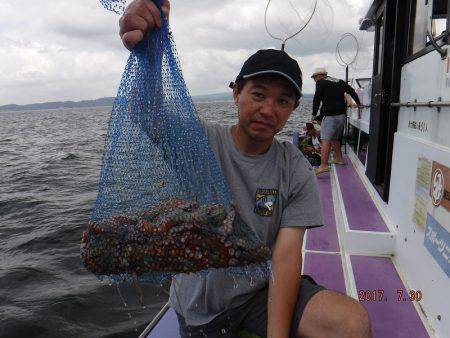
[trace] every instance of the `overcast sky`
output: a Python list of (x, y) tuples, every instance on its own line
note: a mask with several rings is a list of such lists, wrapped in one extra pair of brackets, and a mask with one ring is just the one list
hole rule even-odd
[[(0, 0), (0, 105), (13, 103), (22, 104), (51, 101), (93, 99), (106, 96), (115, 96), (129, 52), (123, 47), (118, 34), (118, 15), (102, 8), (98, 0), (42, 0), (38, 1), (12, 0)], [(264, 16), (267, 0), (172, 0), (171, 24), (185, 79), (192, 95), (226, 92), (229, 81), (234, 79), (245, 59), (257, 49), (274, 47), (280, 49), (281, 43), (268, 36), (264, 26)], [(371, 0), (318, 0), (316, 12), (307, 28), (287, 44), (286, 51), (298, 60), (304, 75), (304, 93), (314, 93), (314, 83), (309, 77), (315, 67), (325, 66), (330, 74), (341, 78), (345, 76), (344, 68), (337, 63), (335, 55), (336, 45), (343, 33), (350, 32), (357, 36), (360, 47), (359, 56), (350, 73), (351, 77), (371, 76), (372, 33), (358, 32), (358, 21), (367, 11)], [(284, 0), (272, 0), (268, 10), (268, 27), (272, 35), (283, 37), (287, 34), (301, 28), (312, 12), (314, 0)], [(350, 38), (341, 43), (342, 57), (351, 59), (356, 46)]]

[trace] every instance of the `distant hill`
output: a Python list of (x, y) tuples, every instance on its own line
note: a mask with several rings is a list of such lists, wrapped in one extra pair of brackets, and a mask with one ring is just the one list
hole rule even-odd
[(67, 108), (87, 107), (108, 106), (112, 106), (115, 98), (113, 97), (105, 97), (94, 100), (72, 101), (51, 102), (30, 104), (26, 105), (19, 105), (13, 104), (0, 106), (0, 111), (13, 111), (36, 110), (48, 109)]
[[(94, 100), (72, 101), (46, 102), (44, 103), (37, 103), (24, 105), (20, 105), (12, 104), (0, 106), (0, 111), (15, 111), (38, 110), (48, 109), (69, 108), (82, 108), (91, 107), (108, 106), (112, 106), (115, 98), (113, 97), (105, 97)], [(225, 92), (227, 93), (222, 93), (203, 95), (193, 96), (194, 102), (204, 102), (225, 101), (229, 101), (233, 100), (231, 92)], [(307, 101), (312, 100), (314, 94), (304, 94), (302, 99)]]
[(232, 92), (230, 91), (231, 92), (213, 94), (203, 95), (193, 96), (194, 103), (195, 102), (205, 102), (224, 101), (232, 101), (233, 99)]

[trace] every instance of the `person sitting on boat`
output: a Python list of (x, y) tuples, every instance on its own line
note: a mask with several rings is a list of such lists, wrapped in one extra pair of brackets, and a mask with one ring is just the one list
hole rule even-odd
[[(280, 142), (273, 137), (282, 129), (301, 98), (302, 76), (298, 63), (284, 52), (277, 50), (260, 50), (251, 56), (244, 64), (232, 87), (234, 100), (238, 113), (238, 122), (231, 127), (205, 124), (207, 137), (230, 187), (241, 217), (272, 250), (272, 277), (231, 276), (219, 270), (210, 271), (207, 275), (195, 274), (179, 274), (173, 278), (170, 293), (170, 304), (178, 314), (181, 337), (237, 337), (241, 329), (261, 337), (370, 337), (370, 326), (367, 312), (356, 300), (318, 285), (309, 277), (301, 275), (303, 238), (306, 229), (323, 225), (323, 219), (317, 181), (310, 165), (298, 149), (288, 142)], [(161, 16), (155, 5), (147, 0), (135, 0), (126, 8), (126, 14), (120, 19), (120, 33), (125, 46), (131, 49), (156, 26), (161, 27)], [(258, 201), (271, 201), (270, 206)], [(167, 9), (170, 3), (164, 0)]]
[(319, 166), (321, 162), (321, 145), (320, 132), (315, 128), (313, 123), (307, 121), (305, 129), (305, 134), (300, 135), (298, 144), (299, 148), (303, 154), (308, 160), (313, 167)]
[(345, 98), (347, 92), (360, 108), (360, 101), (355, 90), (343, 80), (337, 79), (329, 76), (325, 68), (317, 68), (314, 72), (311, 77), (316, 83), (316, 88), (313, 101), (312, 122), (314, 122), (321, 103), (322, 103), (321, 113), (324, 117), (321, 124), (322, 152), (322, 160), (320, 165), (316, 170), (316, 174), (320, 174), (329, 171), (329, 156), (332, 147), (334, 153), (334, 164), (344, 164), (341, 148), (340, 140), (346, 121), (346, 112), (347, 104)]

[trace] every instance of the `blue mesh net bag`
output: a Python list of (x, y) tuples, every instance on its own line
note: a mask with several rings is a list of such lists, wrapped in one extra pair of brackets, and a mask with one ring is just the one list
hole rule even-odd
[[(106, 139), (97, 198), (88, 230), (83, 234), (81, 246), (81, 257), (87, 269), (100, 277), (107, 276), (116, 281), (135, 279), (150, 282), (160, 282), (176, 273), (207, 271), (213, 268), (222, 268), (231, 273), (250, 273), (267, 271), (270, 250), (260, 243), (253, 230), (242, 221), (232, 205), (232, 196), (206, 137), (204, 129), (185, 84), (167, 21), (163, 18), (163, 27), (155, 30), (133, 49), (127, 63), (111, 113)], [(123, 13), (125, 0), (101, 0), (103, 6), (118, 13)]]

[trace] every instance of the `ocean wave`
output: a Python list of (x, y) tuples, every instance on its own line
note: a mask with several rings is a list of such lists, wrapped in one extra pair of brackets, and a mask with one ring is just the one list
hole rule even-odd
[(16, 213), (20, 213), (24, 211), (29, 212), (48, 202), (44, 200), (37, 199), (31, 196), (27, 196), (25, 197), (17, 197), (4, 200), (0, 200), (0, 216), (4, 216), (10, 214)]
[(2, 289), (6, 289), (8, 285), (12, 285), (19, 286), (16, 284), (21, 284), (40, 283), (49, 281), (53, 281), (56, 279), (60, 279), (56, 273), (52, 271), (45, 268), (34, 267), (26, 266), (17, 266), (3, 269), (0, 275), (0, 285)]
[(71, 153), (66, 156), (61, 159), (63, 160), (70, 160), (79, 159), (80, 157), (74, 154)]

